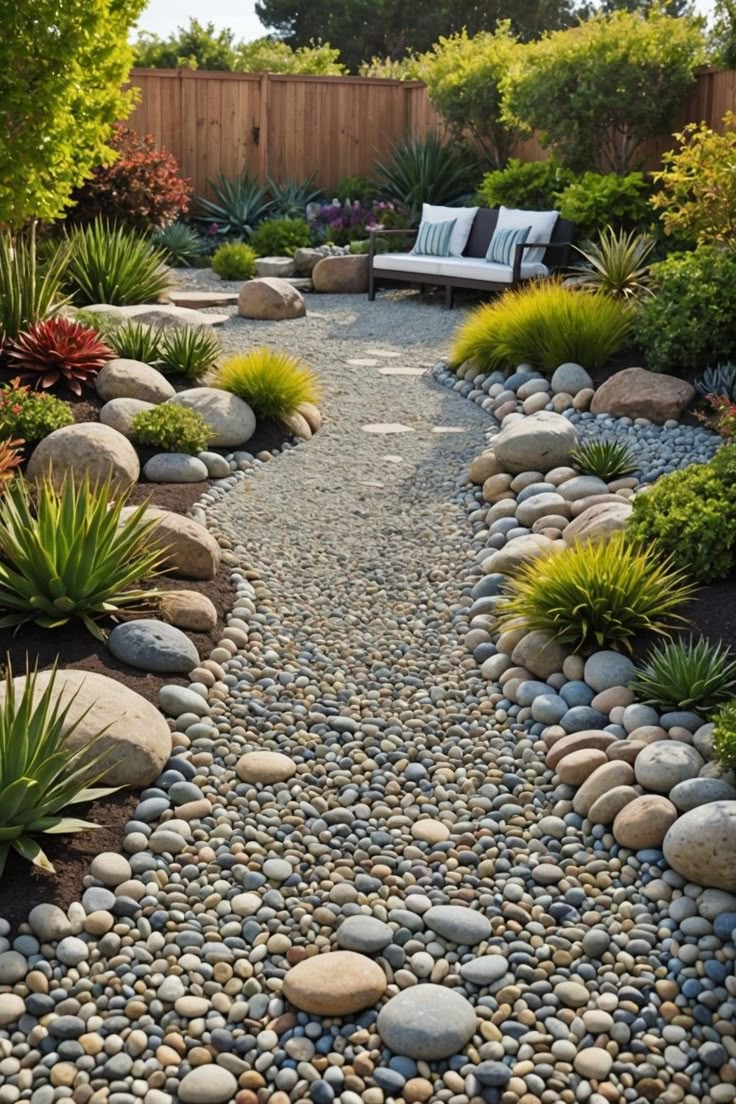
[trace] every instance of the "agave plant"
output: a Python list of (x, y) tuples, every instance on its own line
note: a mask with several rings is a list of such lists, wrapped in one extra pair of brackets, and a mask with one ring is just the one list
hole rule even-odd
[(680, 640), (668, 641), (653, 648), (643, 668), (638, 670), (631, 687), (637, 698), (664, 711), (675, 710), (694, 710), (707, 713), (715, 709), (718, 704), (736, 695), (736, 658), (723, 643), (713, 644), (702, 638), (696, 641), (691, 636), (688, 641)]
[(90, 755), (90, 746), (94, 749), (94, 739), (75, 751), (70, 748), (69, 740), (85, 714), (71, 721), (70, 715), (76, 696), (72, 694), (64, 705), (56, 689), (56, 665), (44, 687), (38, 684), (38, 669), (27, 668), (25, 678), (16, 680), (8, 661), (0, 701), (0, 875), (4, 869), (11, 848), (44, 871), (54, 873), (54, 868), (35, 836), (73, 833), (97, 828), (93, 822), (59, 815), (69, 805), (91, 802), (114, 792), (117, 787), (91, 788), (101, 756)]
[(180, 374), (191, 380), (199, 380), (216, 363), (221, 351), (219, 339), (209, 326), (171, 328), (164, 330), (160, 339), (158, 367), (165, 372)]
[(152, 239), (155, 245), (163, 250), (167, 263), (174, 266), (189, 267), (196, 264), (205, 252), (205, 245), (199, 234), (187, 224), (179, 222), (174, 222), (155, 233)]
[(0, 345), (4, 340), (11, 340), (28, 327), (51, 316), (68, 302), (61, 290), (63, 275), (68, 259), (68, 250), (64, 247), (57, 248), (46, 262), (42, 263), (37, 257), (35, 225), (32, 225), (27, 235), (20, 235), (13, 239), (8, 231), (0, 231)]
[(130, 606), (140, 606), (156, 592), (146, 592), (132, 585), (155, 574), (162, 562), (163, 552), (151, 549), (151, 535), (156, 523), (145, 519), (145, 503), (123, 520), (122, 511), (128, 495), (114, 495), (109, 481), (98, 486), (66, 476), (58, 490), (47, 475), (36, 488), (35, 502), (25, 481), (15, 479), (0, 500), (0, 612), (0, 627), (10, 627), (33, 621), (45, 628), (57, 628), (76, 616), (97, 639), (106, 639), (96, 619), (111, 616)]
[(705, 397), (710, 396), (723, 396), (732, 402), (736, 400), (736, 364), (729, 362), (705, 367), (701, 377), (695, 381), (695, 387), (699, 394)]
[(637, 469), (638, 465), (634, 455), (625, 443), (612, 440), (599, 440), (584, 443), (571, 453), (572, 462), (576, 469), (583, 474), (596, 476), (606, 482), (625, 477)]
[(649, 259), (655, 243), (651, 237), (632, 231), (616, 230), (609, 225), (601, 232), (598, 242), (575, 248), (584, 260), (572, 266), (565, 284), (590, 292), (603, 292), (613, 297), (632, 301), (653, 294), (649, 286)]
[(96, 330), (75, 320), (58, 315), (45, 321), (38, 322), (15, 338), (8, 347), (6, 354), (11, 370), (17, 370), (20, 378), (33, 383), (35, 389), (50, 389), (62, 380), (74, 394), (81, 395), (83, 386), (92, 386), (97, 373), (113, 355), (112, 350), (100, 340)]
[(160, 348), (163, 331), (163, 327), (149, 326), (132, 319), (128, 319), (112, 331), (107, 340), (118, 358), (135, 360), (153, 366), (158, 366), (160, 355)]
[(411, 139), (393, 147), (389, 160), (376, 164), (379, 191), (383, 197), (403, 206), (416, 218), (421, 211), (422, 204), (456, 205), (465, 201), (474, 191), (477, 175), (467, 153), (453, 144), (446, 143), (432, 134), (421, 138)]
[(282, 184), (278, 184), (268, 177), (268, 183), (271, 196), (271, 217), (288, 219), (295, 218), (303, 219), (308, 204), (319, 201), (323, 194), (321, 190), (313, 187), (315, 172), (309, 177), (301, 181), (290, 178)]
[(217, 198), (213, 200), (200, 196), (196, 202), (196, 220), (208, 226), (211, 233), (242, 239), (249, 237), (254, 227), (270, 210), (271, 204), (266, 195), (266, 189), (244, 172), (239, 178), (229, 179), (221, 173), (217, 182), (209, 181), (210, 187)]
[(75, 303), (80, 305), (101, 303), (122, 306), (155, 301), (171, 285), (163, 251), (152, 244), (149, 239), (103, 220), (97, 220), (72, 230), (69, 236), (71, 253), (66, 273), (66, 285)]

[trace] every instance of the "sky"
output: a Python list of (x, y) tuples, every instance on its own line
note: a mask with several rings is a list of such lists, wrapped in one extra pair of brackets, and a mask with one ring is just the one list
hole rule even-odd
[[(197, 18), (204, 22), (213, 22), (218, 29), (228, 27), (233, 30), (237, 39), (254, 39), (266, 32), (255, 14), (255, 0), (209, 0), (204, 4), (199, 0), (151, 0), (139, 22), (140, 29), (166, 36), (182, 25), (188, 25), (190, 18)], [(707, 15), (711, 14), (714, 0), (694, 0), (698, 11)]]

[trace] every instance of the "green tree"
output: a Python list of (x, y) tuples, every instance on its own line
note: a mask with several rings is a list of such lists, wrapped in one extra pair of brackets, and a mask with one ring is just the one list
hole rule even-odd
[(572, 25), (576, 20), (577, 0), (488, 0), (426, 0), (421, 5), (403, 0), (343, 0), (339, 4), (329, 0), (257, 0), (256, 13), (263, 23), (293, 46), (307, 45), (313, 40), (326, 39), (339, 49), (343, 60), (354, 71), (375, 58), (397, 60), (409, 53), (424, 53), (442, 37), (452, 36), (466, 30), (471, 37), (481, 31), (493, 31), (499, 21), (509, 19), (514, 33), (523, 41), (531, 40), (544, 32)]
[(0, 44), (0, 224), (18, 228), (32, 218), (55, 219), (62, 215), (72, 189), (83, 181), (93, 167), (114, 155), (107, 144), (115, 121), (127, 116), (133, 104), (133, 93), (121, 91), (133, 58), (127, 35), (145, 5), (145, 0), (20, 0), (4, 6), (5, 19)]
[(675, 17), (693, 14), (693, 5), (690, 0), (665, 0), (664, 4), (661, 0), (601, 0), (598, 9), (604, 13), (609, 14), (619, 10), (638, 13), (647, 16), (655, 7), (662, 7), (668, 15)]
[(237, 46), (234, 68), (241, 71), (250, 72), (270, 71), (276, 73), (294, 73), (312, 75), (340, 75), (346, 72), (345, 66), (341, 63), (339, 50), (333, 48), (327, 43), (312, 44), (292, 49), (287, 43), (266, 36), (251, 42), (243, 42)]
[(669, 130), (672, 118), (695, 78), (695, 71), (705, 55), (701, 19), (671, 17), (655, 8), (648, 18), (624, 11), (598, 15), (575, 28), (557, 32), (527, 47), (522, 61), (512, 69), (503, 87), (504, 117), (510, 125), (536, 132), (544, 146), (552, 148), (562, 163), (574, 170), (597, 168), (625, 174), (638, 166), (644, 142)]
[(736, 68), (736, 0), (716, 0), (714, 13), (715, 17), (711, 35), (712, 62), (725, 68)]
[(217, 31), (213, 23), (203, 24), (192, 18), (187, 28), (182, 27), (165, 39), (149, 32), (141, 32), (135, 44), (135, 66), (147, 68), (187, 68), (209, 70), (230, 70), (234, 68), (236, 56), (232, 31), (228, 29)]
[(504, 168), (518, 140), (518, 131), (501, 119), (501, 88), (512, 66), (520, 60), (524, 49), (512, 34), (507, 20), (492, 34), (484, 31), (470, 38), (466, 31), (449, 38), (442, 38), (422, 60), (421, 73), (426, 82), (433, 102), (458, 137), (470, 132), (483, 150), (490, 165), (495, 168)]

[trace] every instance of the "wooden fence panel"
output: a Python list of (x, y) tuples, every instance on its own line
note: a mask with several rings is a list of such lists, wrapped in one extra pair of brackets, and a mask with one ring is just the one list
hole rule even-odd
[[(386, 157), (392, 146), (406, 137), (447, 132), (422, 83), (354, 77), (334, 77), (141, 69), (132, 71), (131, 83), (140, 89), (140, 98), (129, 124), (140, 133), (152, 134), (157, 143), (173, 153), (197, 194), (208, 194), (208, 182), (220, 173), (233, 178), (245, 169), (262, 180), (268, 176), (281, 182), (315, 175), (316, 183), (329, 191), (342, 177), (369, 174), (376, 160)], [(672, 146), (670, 134), (691, 120), (719, 127), (726, 110), (736, 110), (736, 71), (703, 70), (680, 112), (672, 120), (670, 133), (648, 144), (643, 152), (648, 169), (659, 166), (662, 153)], [(526, 160), (538, 160), (547, 156), (534, 138), (522, 144), (516, 154)]]

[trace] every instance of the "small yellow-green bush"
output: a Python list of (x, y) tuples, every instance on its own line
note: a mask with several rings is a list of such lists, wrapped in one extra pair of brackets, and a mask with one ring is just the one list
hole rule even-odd
[(246, 280), (251, 278), (255, 275), (257, 255), (253, 247), (241, 242), (230, 242), (219, 246), (212, 256), (211, 267), (216, 274), (227, 280)]
[(280, 418), (292, 412), (303, 402), (316, 402), (319, 395), (317, 380), (312, 372), (296, 358), (280, 350), (261, 347), (244, 354), (231, 357), (222, 366), (216, 381), (218, 386), (237, 395), (249, 404), (258, 418)]

